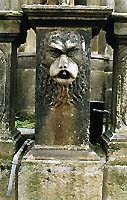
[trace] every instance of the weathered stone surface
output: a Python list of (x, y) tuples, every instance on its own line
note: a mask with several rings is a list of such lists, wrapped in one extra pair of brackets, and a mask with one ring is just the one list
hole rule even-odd
[(21, 10), (22, 9), (22, 5), (26, 4), (30, 5), (35, 4), (40, 4), (41, 2), (41, 0), (18, 0), (18, 9)]
[(14, 200), (15, 198), (14, 191), (14, 187), (13, 185), (13, 190), (11, 195), (8, 199), (7, 195), (6, 197), (7, 191), (9, 178), (11, 169), (12, 159), (15, 149), (14, 150), (14, 145), (13, 141), (9, 139), (3, 140), (0, 139), (0, 199), (3, 200), (8, 200), (6, 199)]
[(127, 198), (127, 166), (117, 165), (115, 166), (107, 166), (104, 170), (104, 179), (103, 196), (103, 200), (126, 200)]
[(12, 1), (5, 0), (1, 0), (0, 5), (0, 10), (18, 10), (18, 0), (10, 0)]
[(87, 0), (87, 5), (100, 5), (100, 4), (99, 0), (89, 0), (88, 2)]
[(126, 68), (127, 58), (127, 45), (117, 45), (114, 52), (114, 57), (113, 82), (113, 90), (112, 107), (112, 123), (114, 128), (118, 128), (118, 129), (125, 126), (126, 128), (127, 121), (126, 123), (127, 115), (127, 78), (127, 72)]
[[(35, 112), (35, 69), (30, 69), (26, 68), (28, 69), (17, 69), (17, 84), (16, 101), (16, 112), (25, 113)], [(24, 64), (26, 64), (25, 62)], [(31, 65), (30, 67), (32, 67)]]
[(18, 55), (18, 59), (17, 76), (17, 86), (16, 91), (17, 89), (16, 96), (16, 103), (15, 108), (16, 106), (16, 112), (23, 113), (35, 112), (35, 76), (36, 58), (35, 53), (31, 54), (32, 53), (26, 53), (22, 52), (21, 54), (21, 51)]
[(1, 92), (0, 97), (0, 135), (2, 135), (7, 132), (9, 131), (9, 102), (9, 96), (10, 90), (9, 92), (10, 86), (10, 66), (8, 65), (9, 61), (9, 59), (11, 52), (11, 44), (4, 44), (4, 46), (1, 42), (0, 47), (0, 94)]
[(111, 111), (112, 95), (112, 88), (108, 88), (110, 89), (106, 89), (105, 94), (105, 109), (109, 111)]
[[(13, 191), (10, 197), (8, 197), (6, 196), (7, 192), (7, 190), (9, 178), (11, 167), (11, 161), (7, 160), (6, 161), (6, 162), (2, 160), (0, 160), (0, 198), (1, 200), (5, 200), (9, 199), (10, 200), (14, 200), (15, 198), (14, 191), (13, 189)], [(14, 186), (13, 188), (14, 190)]]
[(105, 68), (104, 61), (103, 57), (99, 54), (97, 53), (92, 53), (91, 58), (91, 70), (94, 71), (94, 70), (101, 71), (103, 72)]
[(43, 26), (41, 27), (48, 26), (53, 26), (55, 27), (56, 25), (61, 26), (66, 26), (70, 27), (70, 23), (71, 25), (71, 27), (77, 27), (77, 26), (81, 27), (89, 26), (96, 27), (94, 31), (96, 34), (97, 35), (99, 30), (100, 30), (108, 16), (112, 13), (112, 9), (108, 7), (104, 6), (98, 6), (94, 7), (88, 6), (70, 6), (48, 5), (23, 5), (22, 10), (23, 8), (23, 11), (27, 16), (30, 23), (30, 26), (35, 27)]
[[(48, 28), (46, 31), (45, 28), (38, 28), (37, 31), (37, 72), (36, 79), (37, 77), (36, 86), (36, 136), (38, 144), (54, 144), (58, 145), (75, 144), (79, 145), (88, 142), (89, 113), (89, 86), (90, 52), (90, 48), (91, 30), (87, 28), (87, 29), (77, 30), (79, 29), (57, 28), (58, 29)], [(59, 50), (60, 55), (57, 55), (58, 59), (61, 54), (69, 57), (78, 65), (79, 70), (78, 75), (76, 79), (71, 85), (65, 86), (65, 89), (61, 89), (64, 87), (52, 80), (49, 73), (50, 69), (50, 65), (56, 60), (55, 54), (55, 50), (53, 51), (50, 46), (51, 44), (56, 46), (63, 45), (65, 49), (63, 51)], [(71, 55), (69, 56), (69, 49), (66, 45), (75, 45), (75, 52), (70, 51)]]
[(105, 88), (108, 89), (112, 88), (112, 72), (105, 72)]
[(1, 130), (4, 125), (2, 124), (4, 123), (2, 119), (5, 117), (5, 109), (6, 105), (5, 104), (5, 99), (6, 93), (5, 94), (6, 81), (6, 77), (7, 79), (6, 74), (7, 63), (5, 59), (5, 55), (0, 49), (0, 89), (1, 93), (0, 98), (0, 124)]
[(107, 109), (111, 111), (111, 107), (112, 93), (112, 72), (105, 72), (105, 109)]
[[(13, 117), (14, 108), (13, 103), (11, 97), (11, 88), (13, 88), (13, 82), (10, 75), (12, 71), (11, 58), (11, 54), (13, 59), (14, 59), (12, 49), (13, 48), (11, 43), (0, 43), (0, 199), (4, 200), (6, 199), (7, 185), (9, 177), (9, 171), (11, 167), (11, 160), (15, 149), (14, 148), (14, 144), (12, 138), (11, 132), (14, 127), (14, 115)], [(14, 195), (11, 195), (13, 196), (9, 199), (14, 199)]]
[[(25, 59), (25, 55), (29, 57), (31, 55), (32, 57), (35, 56), (36, 48), (36, 35), (33, 29), (29, 29), (27, 32), (26, 42), (23, 44), (22, 43), (18, 49), (18, 52), (20, 52), (19, 55), (19, 57), (23, 58), (23, 55)], [(25, 54), (21, 53), (23, 52), (27, 53)]]
[(91, 72), (91, 81), (90, 79), (91, 83), (91, 97), (90, 95), (91, 101), (104, 101), (105, 84), (105, 75), (104, 71), (95, 70)]
[(127, 23), (123, 23), (118, 22), (114, 23), (114, 33), (118, 35), (126, 35), (127, 33)]
[(116, 12), (122, 13), (127, 12), (127, 1), (125, 0), (114, 0), (115, 4), (114, 9), (115, 9), (115, 13)]
[[(68, 158), (66, 160), (66, 154), (64, 158), (62, 156), (62, 149), (57, 156), (57, 158), (54, 152), (54, 157), (47, 157), (47, 158), (42, 155), (43, 159), (39, 160), (35, 160), (35, 157), (32, 157), (32, 155), (22, 162), (19, 175), (19, 200), (31, 200), (29, 199), (40, 200), (44, 199), (53, 200), (58, 200), (63, 199), (70, 200), (80, 200), (89, 199), (102, 200), (102, 196), (103, 174), (103, 162), (99, 160), (95, 155), (95, 153), (92, 154), (93, 160), (90, 159), (90, 153), (82, 151), (82, 155), (88, 153), (87, 160), (80, 160), (80, 154), (77, 150), (74, 150), (77, 155), (76, 158), (74, 156), (72, 159)], [(67, 150), (70, 155), (71, 155), (71, 151)], [(51, 156), (51, 150), (49, 150)], [(79, 157), (78, 154), (79, 153)]]
[(1, 27), (0, 28), (0, 33), (17, 33), (18, 32), (19, 34), (20, 30), (19, 27), (20, 29), (19, 25), (20, 21), (12, 20), (5, 20), (7, 21), (0, 20)]
[(5, 39), (4, 37), (4, 42), (6, 41), (9, 36), (9, 33), (12, 37), (11, 39), (10, 37), (8, 41), (12, 41), (14, 38), (14, 36), (18, 36), (15, 34), (19, 34), (20, 32), (20, 26), (22, 14), (20, 12), (16, 11), (2, 11), (1, 9), (0, 14), (0, 25), (1, 23), (0, 29), (0, 33), (2, 36), (3, 38), (5, 33), (7, 38)]
[[(120, 142), (114, 141), (115, 142), (111, 141), (113, 142), (109, 143), (108, 156), (108, 163), (112, 165), (127, 165), (127, 159), (126, 155), (127, 151), (127, 142), (118, 141)], [(123, 139), (124, 141), (124, 137), (123, 135)]]
[(33, 69), (33, 71), (36, 67), (36, 57), (35, 53), (30, 53), (30, 50), (28, 54), (28, 52), (26, 53), (27, 52), (22, 52), (18, 53), (17, 57), (18, 63), (17, 69), (19, 70), (20, 69), (24, 69), (22, 70), (27, 69)]

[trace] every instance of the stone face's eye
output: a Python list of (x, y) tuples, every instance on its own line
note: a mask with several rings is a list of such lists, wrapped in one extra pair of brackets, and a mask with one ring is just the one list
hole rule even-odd
[(62, 53), (62, 51), (58, 49), (51, 48), (50, 51), (50, 55), (54, 58), (55, 58), (59, 57)]
[(78, 52), (78, 48), (77, 47), (74, 47), (67, 49), (67, 55), (70, 57), (76, 56), (74, 55)]

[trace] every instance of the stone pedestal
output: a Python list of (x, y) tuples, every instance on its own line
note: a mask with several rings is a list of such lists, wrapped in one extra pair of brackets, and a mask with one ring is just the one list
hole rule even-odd
[(94, 151), (90, 150), (89, 145), (89, 133), (90, 91), (90, 54), (91, 52), (90, 45), (92, 37), (92, 30), (96, 35), (112, 10), (106, 7), (103, 8), (99, 7), (93, 8), (84, 6), (46, 6), (36, 5), (30, 6), (23, 6), (23, 10), (27, 17), (30, 26), (36, 29), (37, 58), (36, 73), (36, 108), (35, 112), (36, 116), (36, 130), (35, 145), (27, 155), (23, 159), (19, 175), (19, 192), (18, 196), (20, 200), (39, 199), (58, 200), (62, 199), (73, 200), (95, 199), (102, 200), (103, 172), (103, 165), (105, 160), (101, 160)]
[(28, 200), (32, 199), (37, 200), (41, 200), (45, 199), (52, 200), (61, 200), (59, 199), (74, 200), (95, 199), (102, 200), (103, 175), (103, 161), (99, 159), (99, 158), (92, 150), (76, 147), (54, 147), (50, 146), (50, 147), (35, 146), (26, 156), (27, 160), (23, 161), (20, 169), (19, 178), (19, 200)]

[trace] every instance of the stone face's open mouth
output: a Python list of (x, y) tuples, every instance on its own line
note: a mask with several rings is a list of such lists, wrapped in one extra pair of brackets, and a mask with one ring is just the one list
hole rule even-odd
[(62, 70), (58, 73), (57, 77), (61, 79), (70, 79), (72, 77), (70, 73), (66, 70)]

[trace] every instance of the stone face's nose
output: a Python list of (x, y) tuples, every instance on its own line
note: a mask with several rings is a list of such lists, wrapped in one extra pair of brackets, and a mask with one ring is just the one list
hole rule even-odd
[(68, 63), (69, 65), (68, 59), (66, 55), (62, 54), (60, 57), (59, 65), (59, 69), (60, 69), (64, 70), (68, 68)]

